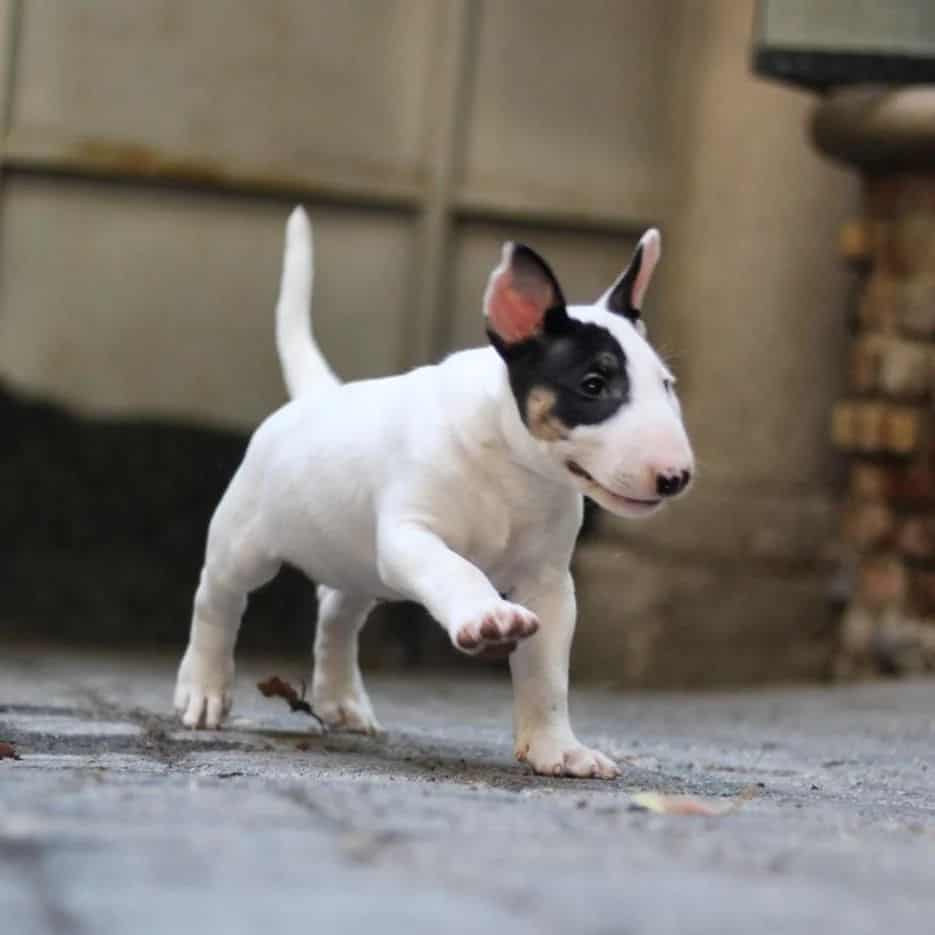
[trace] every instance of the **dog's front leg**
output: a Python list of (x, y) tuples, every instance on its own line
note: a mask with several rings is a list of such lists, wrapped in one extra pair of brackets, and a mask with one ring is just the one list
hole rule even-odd
[(568, 710), (569, 659), (576, 617), (574, 584), (570, 573), (566, 569), (517, 586), (517, 596), (535, 612), (542, 622), (537, 638), (523, 642), (510, 657), (514, 694), (514, 735), (516, 756), (540, 774), (611, 779), (619, 775), (619, 768), (607, 756), (580, 743), (571, 729)]
[(411, 521), (386, 519), (380, 523), (378, 534), (378, 554), (379, 572), (385, 585), (403, 596), (422, 604), (447, 631), (456, 648), (471, 655), (500, 650), (508, 651), (537, 631), (540, 623), (535, 615), (524, 607), (503, 599), (481, 570), (448, 547), (438, 535), (427, 528)]

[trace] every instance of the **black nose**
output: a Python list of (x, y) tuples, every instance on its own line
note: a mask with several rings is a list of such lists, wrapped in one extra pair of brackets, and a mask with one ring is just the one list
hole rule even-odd
[(679, 472), (671, 472), (661, 473), (657, 475), (656, 489), (660, 497), (669, 497), (674, 496), (683, 490), (689, 484), (691, 477), (691, 472), (687, 470)]

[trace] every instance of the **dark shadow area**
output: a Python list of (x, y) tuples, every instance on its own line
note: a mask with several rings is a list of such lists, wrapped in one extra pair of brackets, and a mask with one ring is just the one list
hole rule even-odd
[[(84, 417), (47, 402), (23, 396), (0, 384), (0, 550), (0, 589), (5, 597), (0, 633), (27, 638), (43, 637), (84, 642), (184, 645), (210, 516), (244, 453), (247, 433), (155, 419), (100, 419)], [(278, 577), (251, 597), (239, 645), (248, 650), (307, 652), (311, 645), (317, 604), (314, 585), (296, 570), (285, 567)], [(364, 652), (371, 662), (417, 665), (429, 653), (457, 658), (422, 610), (412, 604), (380, 608), (366, 631)]]

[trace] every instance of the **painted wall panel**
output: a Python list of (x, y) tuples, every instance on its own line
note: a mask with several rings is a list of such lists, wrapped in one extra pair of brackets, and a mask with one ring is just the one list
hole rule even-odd
[(316, 0), (265, 0), (261, 4), (228, 0), (146, 0), (128, 3), (123, 0), (29, 0), (23, 8), (12, 126), (72, 135), (84, 147), (105, 146), (108, 141), (123, 141), (212, 161), (231, 156), (274, 165), (315, 161), (354, 162), (374, 172), (399, 170), (414, 174), (422, 160), (424, 97), (431, 75), (434, 24), (440, 7), (431, 0)]
[[(285, 399), (274, 348), (274, 305), (279, 276), (286, 204), (177, 192), (138, 190), (112, 184), (18, 179), (7, 183), (2, 230), (3, 253), (0, 273), (0, 371), (18, 383), (97, 412), (160, 412), (251, 427)], [(348, 378), (394, 373), (402, 352), (412, 240), (409, 222), (393, 215), (319, 209), (314, 212), (317, 261), (315, 313), (319, 338), (337, 369)]]

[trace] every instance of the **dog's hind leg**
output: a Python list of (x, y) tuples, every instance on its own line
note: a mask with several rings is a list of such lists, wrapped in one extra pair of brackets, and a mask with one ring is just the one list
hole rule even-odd
[(364, 686), (358, 662), (358, 636), (374, 603), (372, 599), (321, 585), (318, 589), (319, 610), (315, 642), (312, 688), (312, 701), (315, 712), (329, 727), (362, 733), (377, 733), (380, 729)]
[(174, 699), (175, 707), (187, 727), (218, 728), (231, 707), (234, 670), (234, 648), (248, 594), (271, 579), (279, 569), (279, 562), (270, 557), (260, 545), (250, 522), (244, 523), (233, 484), (216, 511), (209, 530), (205, 561), (196, 593), (189, 643), (179, 670)]

